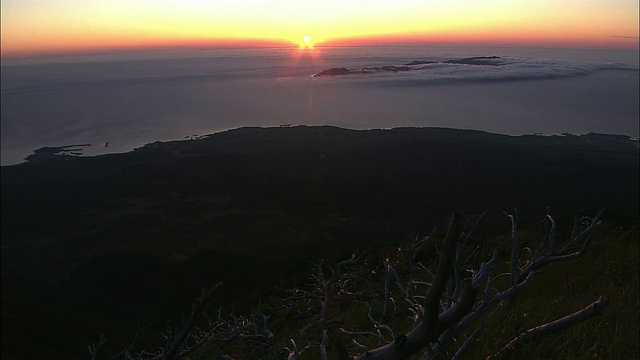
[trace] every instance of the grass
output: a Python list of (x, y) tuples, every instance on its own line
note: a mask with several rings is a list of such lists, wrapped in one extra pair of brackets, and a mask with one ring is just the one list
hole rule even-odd
[(625, 231), (616, 228), (610, 224), (606, 224), (593, 235), (594, 243), (585, 256), (569, 262), (552, 264), (526, 289), (508, 309), (498, 309), (483, 320), (486, 329), (482, 338), (477, 341), (470, 354), (470, 358), (485, 358), (507, 343), (520, 332), (536, 326), (559, 318), (583, 308), (601, 296), (608, 298), (610, 303), (603, 313), (576, 326), (537, 342), (529, 343), (512, 356), (516, 359), (582, 359), (586, 358), (603, 359), (637, 359), (640, 350), (638, 328), (639, 302), (639, 246), (638, 227)]
[[(520, 333), (541, 324), (558, 319), (583, 308), (603, 295), (611, 301), (604, 312), (573, 327), (548, 336), (541, 340), (525, 343), (515, 351), (507, 353), (503, 358), (516, 359), (637, 359), (640, 349), (638, 338), (639, 292), (639, 239), (637, 225), (627, 231), (606, 223), (592, 235), (592, 246), (583, 257), (567, 262), (551, 264), (511, 303), (488, 312), (476, 325), (483, 326), (484, 332), (473, 344), (466, 359), (483, 359), (497, 352)], [(337, 319), (336, 323), (319, 325), (303, 336), (298, 330), (318, 317), (295, 322), (288, 317), (274, 298), (263, 302), (263, 309), (268, 309), (273, 318), (269, 329), (277, 329), (273, 347), (261, 347), (237, 340), (222, 347), (220, 341), (212, 340), (194, 359), (203, 359), (228, 354), (235, 358), (252, 359), (285, 359), (288, 354), (283, 348), (290, 347), (293, 338), (300, 349), (310, 341), (316, 345), (308, 350), (302, 359), (316, 359), (321, 357), (317, 346), (322, 338), (322, 331), (326, 329), (331, 334), (329, 344), (330, 358), (337, 357), (338, 342), (346, 346), (351, 354), (363, 352), (351, 343), (351, 338), (340, 333), (340, 328), (356, 331), (372, 331), (372, 325), (367, 316), (368, 308), (365, 302), (369, 303), (375, 311), (381, 307), (381, 298), (373, 299), (362, 283), (352, 289), (355, 293), (350, 298), (334, 302), (330, 310), (329, 319)], [(378, 281), (373, 285), (379, 291), (383, 285), (380, 265), (385, 257), (398, 252), (398, 245), (380, 246), (370, 253), (359, 270), (368, 273), (377, 269)], [(396, 300), (396, 307), (387, 323), (398, 335), (411, 331), (412, 323), (401, 293), (396, 289), (392, 295)], [(535, 238), (535, 232), (523, 231), (520, 237), (525, 242)], [(373, 348), (382, 344), (360, 338), (359, 342)], [(298, 305), (298, 311), (307, 306), (316, 307), (315, 302)], [(433, 252), (433, 247), (424, 251)], [(506, 265), (507, 257), (502, 257)]]

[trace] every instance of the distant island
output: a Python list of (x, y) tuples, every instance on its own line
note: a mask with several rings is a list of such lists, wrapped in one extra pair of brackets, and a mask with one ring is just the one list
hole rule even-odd
[(435, 61), (424, 61), (416, 60), (400, 66), (393, 65), (377, 67), (350, 68), (332, 68), (313, 75), (315, 77), (338, 76), (346, 75), (367, 74), (386, 72), (399, 72), (429, 69), (424, 65), (443, 64), (455, 64), (481, 66), (500, 66), (504, 64), (500, 57), (496, 56), (480, 56), (478, 57), (471, 57), (459, 59), (452, 59), (439, 62)]

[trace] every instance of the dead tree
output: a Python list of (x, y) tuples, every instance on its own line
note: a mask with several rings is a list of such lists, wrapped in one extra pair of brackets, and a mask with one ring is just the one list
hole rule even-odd
[(203, 287), (201, 296), (194, 302), (190, 315), (183, 323), (181, 327), (172, 328), (167, 338), (166, 344), (153, 359), (163, 360), (183, 359), (199, 348), (210, 338), (217, 328), (217, 326), (212, 326), (211, 330), (197, 332), (197, 324), (209, 304), (214, 293), (218, 288), (222, 286), (222, 283), (218, 283), (208, 290)]
[[(509, 285), (504, 289), (494, 289), (495, 280), (503, 274), (497, 276), (492, 273), (500, 264), (497, 249), (493, 253), (491, 259), (481, 262), (474, 270), (463, 276), (462, 247), (467, 243), (468, 235), (458, 236), (458, 217), (454, 216), (451, 221), (440, 253), (437, 271), (423, 301), (419, 304), (422, 312), (413, 330), (406, 334), (397, 336), (393, 340), (378, 348), (366, 351), (360, 355), (357, 359), (406, 359), (413, 355), (427, 350), (422, 358), (431, 359), (450, 351), (456, 340), (491, 309), (495, 308), (505, 301), (514, 297), (530, 284), (541, 269), (551, 263), (576, 259), (584, 254), (589, 244), (589, 234), (600, 225), (601, 212), (583, 227), (576, 219), (573, 233), (570, 239), (559, 249), (556, 240), (555, 220), (548, 214), (546, 221), (550, 224), (549, 230), (540, 244), (534, 249), (526, 249), (531, 255), (526, 259), (521, 258), (518, 246), (518, 214), (515, 210), (513, 214), (507, 214), (512, 224), (511, 240), (512, 251), (509, 263)], [(559, 320), (538, 326), (524, 333), (504, 347), (510, 350), (518, 343), (527, 339), (537, 338), (576, 324), (602, 311), (606, 306), (608, 300), (601, 298), (584, 309)], [(453, 358), (461, 358), (468, 349), (473, 339), (479, 335), (482, 329), (478, 329), (460, 346)]]
[[(156, 351), (149, 351), (143, 350), (135, 354), (133, 350), (136, 339), (134, 339), (129, 347), (112, 358), (121, 356), (127, 360), (140, 359), (163, 360), (174, 360), (183, 359), (204, 345), (213, 335), (222, 324), (208, 322), (210, 329), (204, 330), (198, 328), (199, 323), (206, 318), (206, 309), (210, 304), (215, 293), (224, 284), (218, 283), (209, 289), (202, 288), (201, 295), (194, 302), (189, 316), (182, 318), (181, 325), (177, 326), (173, 326), (167, 325), (166, 331), (161, 334), (164, 340)], [(97, 344), (89, 346), (89, 352), (92, 360), (96, 359), (99, 348), (108, 340), (102, 334)]]
[(232, 313), (227, 315), (223, 318), (221, 309), (216, 320), (219, 329), (215, 331), (212, 338), (220, 342), (223, 347), (236, 340), (245, 342), (252, 351), (259, 351), (274, 346), (274, 333), (269, 328), (269, 323), (271, 316), (263, 313), (260, 305), (254, 308), (249, 316), (237, 316)]
[[(418, 259), (426, 244), (433, 241), (433, 234), (410, 245), (406, 260), (388, 258), (382, 263), (384, 271), (380, 271), (380, 261), (372, 271), (363, 271), (354, 267), (365, 255), (354, 255), (346, 260), (328, 265), (318, 262), (315, 266), (306, 289), (298, 288), (287, 291), (291, 296), (280, 300), (290, 325), (304, 320), (299, 333), (308, 337), (314, 328), (320, 328), (322, 337), (308, 338), (304, 347), (297, 346), (295, 339), (289, 339), (290, 344), (280, 353), (290, 359), (301, 359), (309, 353), (320, 353), (321, 359), (328, 359), (332, 341), (338, 345), (339, 358), (351, 358), (344, 344), (329, 325), (336, 322), (331, 317), (333, 303), (359, 291), (361, 297), (368, 287), (381, 308), (379, 316), (375, 316), (371, 303), (363, 301), (369, 307), (368, 316), (374, 330), (352, 330), (340, 328), (341, 336), (348, 337), (361, 354), (352, 358), (360, 360), (400, 360), (419, 354), (425, 360), (447, 357), (461, 360), (484, 329), (477, 324), (489, 311), (508, 304), (531, 283), (544, 267), (550, 264), (580, 258), (587, 250), (590, 243), (590, 235), (601, 223), (602, 211), (593, 219), (575, 219), (573, 232), (568, 240), (562, 243), (557, 240), (555, 219), (549, 214), (544, 220), (546, 231), (541, 242), (520, 250), (518, 235), (518, 211), (507, 214), (511, 222), (510, 258), (502, 261), (496, 248), (484, 259), (480, 259), (480, 247), (471, 248), (472, 231), (462, 232), (462, 216), (453, 215), (438, 255), (437, 268), (434, 273)], [(277, 343), (278, 329), (268, 327), (273, 314), (266, 314), (259, 305), (249, 316), (221, 315), (211, 321), (204, 311), (219, 283), (197, 299), (190, 314), (181, 327), (170, 327), (165, 336), (165, 343), (154, 353), (142, 352), (136, 357), (147, 359), (182, 359), (210, 340), (218, 341), (222, 346), (237, 339), (247, 342), (254, 349), (270, 349)], [(572, 326), (602, 312), (609, 302), (602, 297), (583, 309), (551, 322), (534, 327), (520, 334), (501, 348), (492, 358), (497, 358), (516, 349), (522, 342), (536, 339)], [(403, 334), (389, 323), (400, 303), (406, 303), (412, 315), (413, 330)], [(90, 355), (94, 358), (105, 339), (101, 338), (95, 346), (90, 347)], [(196, 324), (204, 318), (208, 321), (208, 330), (199, 330)], [(394, 300), (392, 296), (395, 287), (395, 295), (404, 296), (404, 302)], [(378, 296), (375, 283), (381, 284), (383, 293)], [(385, 276), (380, 281), (370, 278), (376, 274)], [(126, 359), (132, 359), (131, 352), (127, 350), (123, 354)], [(506, 269), (500, 274), (494, 274), (501, 269)]]
[(458, 240), (456, 234), (458, 225), (458, 218), (453, 216), (448, 229), (440, 255), (438, 267), (435, 278), (430, 287), (423, 302), (424, 312), (417, 327), (406, 335), (401, 335), (384, 346), (366, 352), (359, 356), (358, 359), (385, 359), (389, 360), (398, 359), (405, 359), (419, 352), (430, 344), (436, 342), (441, 334), (455, 324), (471, 310), (475, 302), (478, 289), (472, 285), (470, 280), (465, 279), (461, 293), (455, 305), (440, 314), (440, 305), (441, 299), (446, 289), (454, 262), (456, 247)]
[[(344, 272), (345, 267), (356, 264), (363, 255), (356, 256), (355, 252), (350, 258), (334, 264), (330, 264), (323, 268), (323, 261), (316, 263), (316, 270), (312, 273), (311, 277), (316, 287), (316, 291), (320, 293), (315, 296), (312, 295), (307, 297), (315, 297), (321, 306), (320, 319), (316, 322), (311, 323), (300, 330), (300, 334), (304, 334), (313, 327), (332, 321), (328, 317), (329, 308), (333, 299), (337, 295), (341, 295), (345, 286), (345, 282), (350, 281)], [(330, 277), (327, 279), (325, 275), (325, 269), (329, 271)]]
[(516, 350), (521, 343), (541, 338), (548, 335), (570, 327), (591, 317), (600, 313), (608, 304), (608, 299), (601, 297), (583, 309), (561, 318), (542, 325), (537, 326), (526, 331), (520, 334), (512, 340), (498, 352), (492, 356), (488, 357), (488, 360), (498, 358), (504, 354)]

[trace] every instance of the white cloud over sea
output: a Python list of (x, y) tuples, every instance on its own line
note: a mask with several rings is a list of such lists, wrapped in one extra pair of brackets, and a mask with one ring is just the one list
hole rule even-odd
[(331, 76), (329, 81), (377, 81), (399, 85), (434, 85), (467, 82), (493, 82), (539, 80), (564, 78), (584, 75), (603, 70), (615, 70), (638, 71), (638, 66), (630, 63), (618, 62), (599, 63), (570, 60), (500, 57), (499, 59), (482, 64), (448, 63), (447, 61), (460, 61), (461, 59), (442, 60), (427, 64), (409, 66), (405, 64), (389, 64), (384, 67), (397, 68), (403, 69), (403, 71), (392, 71), (386, 70), (382, 67), (356, 68), (349, 68), (354, 74)]

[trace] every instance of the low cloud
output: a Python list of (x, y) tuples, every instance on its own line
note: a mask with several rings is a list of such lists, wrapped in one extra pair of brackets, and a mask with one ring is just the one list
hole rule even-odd
[[(452, 59), (440, 61), (425, 61), (423, 65), (418, 61), (414, 61), (414, 65), (405, 64), (393, 65), (371, 68), (353, 68), (331, 77), (335, 81), (364, 81), (368, 80), (408, 85), (422, 85), (467, 82), (485, 82), (518, 81), (561, 78), (586, 75), (599, 70), (638, 70), (637, 66), (630, 65), (625, 63), (591, 63), (569, 60), (535, 59), (508, 57), (495, 57), (491, 62), (481, 63), (474, 63), (460, 59)], [(394, 69), (403, 69), (400, 72)]]

